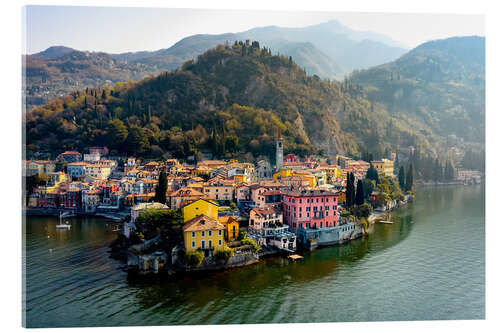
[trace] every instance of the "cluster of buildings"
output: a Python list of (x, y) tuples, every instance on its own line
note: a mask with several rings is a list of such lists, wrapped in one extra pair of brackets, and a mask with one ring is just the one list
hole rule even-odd
[[(45, 184), (35, 187), (27, 202), (28, 208), (42, 209), (46, 208), (71, 210), (78, 214), (111, 213), (130, 213), (130, 221), (124, 223), (123, 232), (129, 238), (135, 228), (135, 221), (141, 211), (150, 208), (183, 210), (184, 247), (189, 251), (201, 249), (209, 254), (214, 250), (237, 240), (240, 236), (240, 221), (248, 220), (247, 235), (262, 247), (272, 247), (294, 252), (298, 243), (321, 239), (328, 233), (326, 243), (341, 241), (344, 234), (356, 230), (338, 215), (345, 200), (346, 174), (351, 171), (357, 178), (364, 178), (370, 163), (339, 155), (325, 159), (304, 158), (291, 154), (283, 156), (283, 140), (279, 137), (276, 143), (276, 167), (272, 167), (269, 161), (261, 160), (256, 163), (243, 163), (236, 160), (203, 160), (194, 165), (182, 164), (176, 159), (144, 162), (134, 158), (109, 158), (106, 147), (92, 147), (87, 154), (71, 151), (63, 152), (53, 161), (25, 161), (26, 176), (38, 176), (47, 180)], [(165, 172), (169, 181), (165, 204), (155, 203), (154, 199), (160, 172)], [(393, 176), (394, 171), (394, 160), (383, 159), (372, 163), (379, 173)]]

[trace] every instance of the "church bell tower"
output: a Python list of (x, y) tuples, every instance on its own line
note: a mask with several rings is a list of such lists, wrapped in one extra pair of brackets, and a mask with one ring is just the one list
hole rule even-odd
[(278, 128), (278, 137), (276, 143), (276, 168), (277, 170), (281, 170), (283, 167), (283, 141), (281, 135), (281, 128)]

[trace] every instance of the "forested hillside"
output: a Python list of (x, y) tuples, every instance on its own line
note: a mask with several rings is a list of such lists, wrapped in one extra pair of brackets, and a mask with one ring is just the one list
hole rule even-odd
[(421, 127), (424, 131), (442, 136), (456, 136), (466, 141), (479, 142), (484, 142), (485, 128), (485, 37), (456, 37), (443, 40), (427, 42), (412, 50), (395, 61), (368, 69), (354, 72), (348, 80), (354, 84), (359, 84), (364, 86), (367, 98), (385, 104), (390, 114), (401, 119), (405, 119)]
[(116, 152), (142, 156), (161, 156), (166, 152), (180, 158), (199, 155), (200, 150), (212, 151), (216, 156), (226, 157), (244, 154), (248, 156), (273, 155), (274, 141), (278, 128), (282, 129), (286, 151), (298, 153), (347, 153), (358, 155), (369, 149), (377, 158), (400, 145), (430, 144), (434, 139), (433, 135), (423, 135), (417, 127), (391, 115), (382, 103), (372, 103), (364, 97), (363, 87), (346, 82), (342, 83), (321, 79), (317, 76), (310, 76), (289, 57), (272, 55), (271, 51), (255, 42), (238, 42), (232, 45), (221, 45), (200, 55), (196, 61), (188, 61), (177, 70), (138, 82), (120, 83), (110, 86), (83, 89), (36, 108), (26, 116), (27, 145), (28, 152), (45, 151), (55, 154), (66, 149), (82, 149), (90, 145), (107, 145)]

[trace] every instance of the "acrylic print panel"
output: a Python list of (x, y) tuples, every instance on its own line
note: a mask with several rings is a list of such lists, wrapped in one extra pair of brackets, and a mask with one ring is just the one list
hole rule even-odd
[(23, 231), (24, 326), (29, 327), (129, 326), (485, 319), (484, 202), (485, 54), (484, 17), (475, 15), (249, 11), (233, 10), (28, 6), (24, 17), (27, 50), (23, 57), (24, 82)]

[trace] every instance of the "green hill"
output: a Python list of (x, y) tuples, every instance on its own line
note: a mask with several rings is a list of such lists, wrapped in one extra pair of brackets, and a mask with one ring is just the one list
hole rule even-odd
[(175, 71), (163, 73), (136, 83), (132, 82), (106, 87), (82, 90), (54, 100), (26, 114), (27, 152), (46, 151), (54, 154), (67, 149), (82, 149), (91, 145), (107, 145), (118, 153), (157, 157), (167, 152), (179, 158), (195, 155), (201, 150), (210, 150), (218, 157), (274, 155), (274, 139), (279, 127), (283, 132), (286, 151), (302, 154), (315, 153), (347, 153), (359, 156), (368, 149), (376, 159), (401, 146), (418, 145), (425, 147), (439, 144), (444, 139), (427, 127), (414, 126), (411, 117), (407, 118), (388, 110), (383, 103), (371, 102), (364, 88), (350, 81), (340, 82), (323, 80), (316, 76), (310, 76), (289, 57), (272, 55), (266, 47), (260, 48), (259, 42), (247, 43), (239, 42), (232, 45), (221, 45), (200, 55), (196, 61), (188, 61)]

